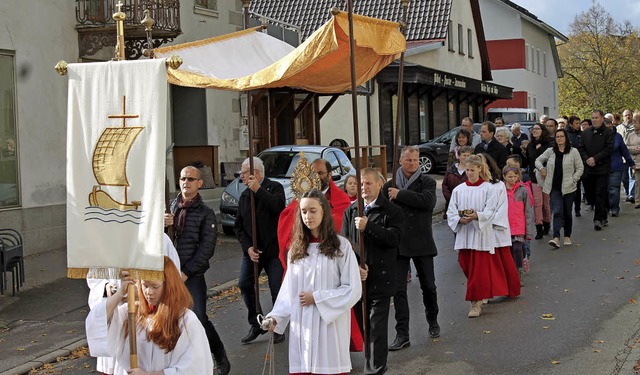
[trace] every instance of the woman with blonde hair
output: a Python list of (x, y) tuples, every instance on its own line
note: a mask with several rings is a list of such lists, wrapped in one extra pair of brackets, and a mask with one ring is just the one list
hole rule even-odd
[(138, 367), (130, 368), (130, 349), (128, 336), (127, 305), (118, 305), (123, 298), (128, 286), (134, 282), (128, 271), (122, 271), (121, 286), (118, 290), (91, 310), (86, 320), (87, 338), (91, 355), (100, 356), (115, 357), (114, 375), (177, 374), (210, 375), (213, 371), (213, 364), (205, 331), (195, 314), (190, 309), (193, 303), (190, 293), (184, 284), (176, 267), (169, 257), (164, 256), (164, 281), (140, 280), (137, 285), (139, 301), (135, 313)]
[(491, 182), (493, 178), (487, 165), (480, 155), (470, 155), (465, 162), (467, 181), (459, 185), (453, 190), (447, 213), (449, 227), (456, 233), (454, 249), (458, 252), (458, 261), (467, 279), (467, 287), (465, 299), (471, 302), (471, 308), (468, 314), (469, 318), (480, 317), (483, 300), (497, 296), (510, 295), (509, 286), (501, 262), (500, 257), (496, 256), (496, 237), (493, 226), (496, 208), (498, 207), (496, 190)]
[(273, 309), (267, 316), (262, 326), (282, 335), (289, 323), (289, 373), (294, 374), (343, 374), (351, 371), (349, 348), (351, 327), (351, 309), (361, 297), (361, 279), (357, 259), (349, 240), (337, 234), (334, 225), (329, 202), (321, 191), (313, 189), (304, 193), (300, 199), (292, 235), (292, 240), (288, 258), (288, 267)]

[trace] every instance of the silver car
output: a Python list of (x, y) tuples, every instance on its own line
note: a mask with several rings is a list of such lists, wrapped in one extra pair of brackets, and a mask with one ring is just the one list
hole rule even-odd
[[(332, 167), (332, 179), (341, 189), (348, 175), (355, 175), (356, 171), (349, 158), (340, 148), (321, 146), (294, 146), (278, 146), (267, 149), (258, 154), (264, 164), (266, 177), (283, 185), (287, 204), (291, 202), (293, 198), (290, 186), (290, 178), (299, 159), (299, 153), (303, 152), (309, 163), (319, 158), (327, 159)], [(239, 197), (246, 187), (239, 178), (235, 178), (225, 189), (221, 198), (220, 208), (221, 222), (224, 233), (230, 235), (234, 233), (234, 225), (237, 212)]]

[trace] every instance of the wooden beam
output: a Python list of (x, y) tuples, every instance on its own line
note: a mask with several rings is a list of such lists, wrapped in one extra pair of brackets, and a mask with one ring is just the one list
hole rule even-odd
[(336, 94), (331, 97), (331, 98), (320, 111), (318, 120), (320, 120), (326, 113), (337, 100), (339, 98), (340, 94)]
[(292, 117), (294, 119), (302, 112), (315, 96), (317, 94), (313, 93), (309, 93), (305, 98), (301, 104), (295, 109), (293, 114)]

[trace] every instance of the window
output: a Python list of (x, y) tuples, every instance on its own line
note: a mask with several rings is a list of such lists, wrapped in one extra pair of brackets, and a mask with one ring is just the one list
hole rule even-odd
[(532, 45), (531, 48), (531, 71), (535, 73), (536, 69), (535, 60), (535, 49)]
[(458, 24), (458, 52), (459, 54), (464, 55), (464, 41), (463, 26), (460, 24)]
[(547, 56), (546, 52), (543, 52), (543, 69), (544, 75), (546, 78), (547, 74)]
[(338, 152), (337, 155), (339, 161), (342, 167), (343, 171), (344, 174), (348, 173), (351, 169), (351, 162), (347, 155), (343, 152)]
[(530, 58), (529, 45), (527, 44), (525, 44), (525, 60), (526, 70), (531, 70)]
[(198, 6), (209, 9), (213, 10), (217, 10), (217, 0), (195, 0), (195, 5)]
[(342, 175), (342, 169), (334, 152), (333, 153), (332, 151), (325, 154), (324, 158), (330, 163), (331, 167), (331, 171), (333, 175)]
[(537, 68), (537, 73), (540, 74), (541, 74), (540, 61), (540, 51), (538, 48), (536, 52)]
[(473, 58), (473, 43), (472, 30), (468, 28), (467, 31), (467, 35), (468, 47), (467, 52), (468, 50), (468, 56), (469, 58)]
[(447, 41), (448, 39), (448, 50), (451, 51), (455, 51), (454, 47), (453, 36), (453, 30), (452, 21), (449, 21), (448, 26)]
[(16, 117), (15, 54), (11, 51), (0, 50), (0, 208), (6, 207), (19, 206), (18, 156), (17, 129)]

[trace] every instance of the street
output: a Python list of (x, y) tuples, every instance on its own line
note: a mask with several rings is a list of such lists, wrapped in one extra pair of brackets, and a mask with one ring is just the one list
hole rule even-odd
[[(439, 339), (429, 339), (417, 279), (409, 283), (409, 296), (412, 309), (410, 348), (389, 354), (389, 374), (631, 374), (640, 353), (640, 314), (638, 284), (640, 280), (640, 255), (636, 248), (640, 239), (637, 214), (632, 205), (625, 204), (619, 218), (610, 218), (610, 226), (598, 233), (592, 229), (590, 211), (574, 221), (573, 246), (553, 250), (546, 244), (550, 237), (532, 243), (531, 272), (525, 276), (521, 297), (513, 300), (498, 298), (483, 307), (481, 318), (467, 319), (469, 303), (464, 301), (465, 279), (457, 263), (456, 253), (452, 250), (453, 234), (443, 221), (434, 224), (434, 233), (439, 249), (436, 266), (442, 333)], [(244, 306), (236, 290), (210, 299), (208, 306), (209, 314), (226, 346), (234, 374), (262, 374), (268, 339), (267, 334), (248, 345), (240, 345), (240, 339), (248, 330)], [(78, 358), (68, 359), (32, 372), (32, 374), (87, 374), (94, 368), (95, 361), (80, 350)], [(287, 343), (275, 345), (275, 374), (287, 374)], [(352, 353), (353, 374), (360, 374), (363, 364), (362, 353)], [(267, 311), (270, 305), (267, 291), (263, 286), (261, 302)], [(393, 316), (390, 316), (389, 341), (395, 337)], [(233, 241), (230, 236), (223, 239)]]

